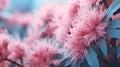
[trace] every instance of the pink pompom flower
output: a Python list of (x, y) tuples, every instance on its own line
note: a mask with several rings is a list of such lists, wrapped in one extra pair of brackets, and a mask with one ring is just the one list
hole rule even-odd
[(39, 43), (36, 48), (35, 47), (33, 51), (28, 57), (28, 62), (27, 67), (49, 67), (51, 63), (52, 64), (53, 63), (54, 65), (54, 59), (53, 59), (55, 55), (59, 53), (57, 49), (56, 49), (51, 45), (47, 44)]
[(8, 34), (6, 30), (4, 30), (0, 29), (0, 37), (1, 35), (0, 40), (0, 62), (7, 58), (10, 53), (8, 49), (9, 43), (10, 42)]

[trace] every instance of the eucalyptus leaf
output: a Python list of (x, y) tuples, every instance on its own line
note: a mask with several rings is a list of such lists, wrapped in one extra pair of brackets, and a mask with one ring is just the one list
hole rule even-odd
[(53, 59), (57, 60), (58, 59), (62, 59), (63, 58), (63, 54), (56, 54), (54, 58)]
[(107, 32), (107, 36), (111, 36), (109, 37), (120, 39), (120, 29), (108, 29)]
[(97, 56), (95, 52), (92, 47), (88, 47), (88, 52), (85, 56), (89, 65), (92, 67), (99, 67), (99, 64)]
[(107, 46), (106, 42), (104, 38), (100, 38), (102, 39), (99, 39), (100, 48), (104, 55), (107, 56)]
[(116, 28), (114, 29), (119, 29), (120, 27), (120, 20), (113, 20), (115, 21), (111, 21), (108, 26), (107, 28), (109, 29)]
[(60, 67), (67, 67), (71, 65), (71, 61), (72, 57), (69, 57), (65, 59), (57, 66)]
[(110, 21), (109, 20), (113, 15), (120, 7), (120, 0), (115, 0), (109, 7), (107, 10), (106, 17), (105, 15), (104, 22)]

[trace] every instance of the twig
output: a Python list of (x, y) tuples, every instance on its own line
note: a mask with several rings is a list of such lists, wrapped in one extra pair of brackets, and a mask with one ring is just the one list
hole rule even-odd
[(20, 67), (24, 67), (24, 66), (19, 64), (16, 62), (6, 58), (6, 59), (3, 60), (8, 61)]

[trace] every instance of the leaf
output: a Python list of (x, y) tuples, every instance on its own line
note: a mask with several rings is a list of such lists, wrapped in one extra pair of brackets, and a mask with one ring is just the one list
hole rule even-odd
[(65, 66), (69, 66), (71, 63), (71, 61), (72, 57), (70, 57), (66, 59), (66, 61)]
[(105, 56), (107, 56), (107, 46), (106, 42), (104, 38), (101, 38), (99, 41), (101, 51), (102, 51)]
[(107, 36), (111, 36), (109, 37), (120, 39), (120, 29), (108, 29), (107, 32)]
[(62, 59), (63, 58), (63, 54), (56, 54), (53, 59), (58, 60), (58, 59)]
[(117, 58), (119, 58), (120, 56), (120, 44), (117, 48)]
[(83, 59), (79, 58), (81, 59), (79, 59), (74, 63), (72, 67), (80, 67), (81, 63), (84, 62)]
[(69, 57), (65, 59), (57, 66), (60, 67), (66, 67), (71, 65), (71, 61), (72, 57)]
[(109, 29), (114, 28), (118, 29), (116, 28), (120, 28), (120, 20), (114, 20), (113, 22), (112, 20), (107, 28)]
[(80, 67), (80, 63), (79, 62), (75, 62), (74, 67)]
[(91, 67), (86, 63), (85, 63), (80, 67)]
[(92, 47), (88, 47), (88, 52), (85, 56), (89, 65), (92, 67), (99, 67), (99, 64), (96, 53), (95, 52)]
[(109, 7), (107, 10), (106, 17), (105, 15), (104, 22), (109, 21), (109, 19), (113, 16), (114, 12), (118, 10), (120, 7), (120, 0), (115, 0)]

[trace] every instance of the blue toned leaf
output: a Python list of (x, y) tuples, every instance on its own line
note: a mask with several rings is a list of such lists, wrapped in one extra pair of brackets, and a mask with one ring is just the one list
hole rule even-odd
[(120, 29), (108, 29), (107, 32), (107, 36), (109, 36), (115, 38), (120, 39)]
[(101, 38), (99, 41), (101, 52), (102, 50), (103, 54), (107, 56), (107, 46), (106, 42), (104, 38)]
[(85, 63), (80, 67), (91, 67), (86, 63)]
[(56, 54), (53, 59), (58, 60), (58, 59), (62, 59), (63, 58), (63, 54)]
[(107, 28), (109, 29), (112, 28), (120, 28), (120, 20), (114, 20), (113, 22), (112, 20)]
[(92, 67), (99, 67), (99, 64), (96, 53), (95, 52), (92, 47), (88, 47), (88, 52), (85, 56), (89, 65)]
[(80, 67), (80, 63), (78, 62), (77, 61), (74, 65), (74, 67)]
[(71, 65), (71, 61), (72, 57), (69, 57), (65, 59), (56, 67), (66, 67)]
[(80, 67), (81, 63), (84, 62), (83, 59), (79, 58), (81, 59), (79, 59), (74, 63), (72, 67)]
[(112, 14), (120, 8), (120, 0), (115, 0), (109, 7), (107, 10), (106, 16), (105, 17), (104, 22), (109, 21), (109, 19), (114, 15)]
[(66, 62), (64, 66), (68, 66), (72, 63), (71, 62), (72, 57), (70, 57), (66, 59)]
[(119, 58), (120, 56), (120, 44), (117, 48), (117, 58)]

